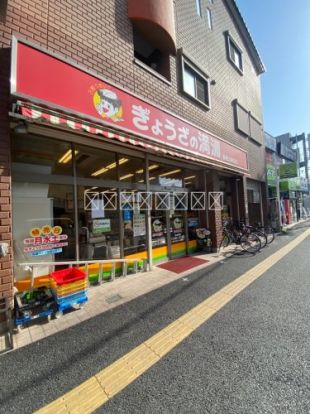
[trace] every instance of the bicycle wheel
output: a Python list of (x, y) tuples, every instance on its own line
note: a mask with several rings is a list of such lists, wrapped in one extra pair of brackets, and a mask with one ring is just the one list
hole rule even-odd
[(228, 246), (231, 242), (231, 240), (228, 234), (224, 232), (223, 235), (222, 242), (221, 240), (220, 248), (224, 248)]
[(252, 233), (251, 233), (247, 235), (242, 235), (240, 239), (240, 244), (242, 249), (247, 252), (253, 254), (257, 253), (261, 248), (261, 243), (260, 239), (256, 234)]
[(258, 236), (261, 242), (261, 248), (263, 248), (267, 245), (267, 241), (268, 241), (267, 235), (264, 231), (260, 230), (255, 230), (254, 233), (255, 234)]
[(266, 227), (263, 229), (267, 237), (267, 244), (271, 244), (274, 240), (275, 237), (274, 230), (272, 227)]

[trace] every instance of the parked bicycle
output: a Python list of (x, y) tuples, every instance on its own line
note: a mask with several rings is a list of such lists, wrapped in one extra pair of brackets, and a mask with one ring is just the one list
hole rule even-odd
[(256, 233), (260, 238), (262, 243), (262, 247), (266, 247), (265, 246), (270, 244), (274, 241), (275, 235), (274, 229), (270, 226), (262, 226), (257, 224), (253, 226), (245, 226), (252, 232)]
[(249, 231), (244, 224), (235, 225), (231, 219), (227, 219), (224, 223), (223, 232), (223, 238), (220, 247), (226, 247), (233, 243), (239, 245), (243, 251), (248, 253), (255, 254), (261, 249), (262, 244), (259, 236), (253, 232)]

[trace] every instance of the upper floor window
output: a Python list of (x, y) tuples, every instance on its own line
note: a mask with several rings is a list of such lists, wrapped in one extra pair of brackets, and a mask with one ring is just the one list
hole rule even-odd
[(141, 62), (167, 79), (170, 80), (170, 63), (169, 54), (162, 51), (152, 45), (148, 40), (143, 37), (135, 27), (133, 27), (134, 56)]
[(187, 60), (182, 56), (182, 68), (183, 92), (201, 103), (205, 106), (209, 108), (210, 107), (209, 86), (209, 80), (200, 72)]
[(196, 9), (197, 13), (201, 18), (202, 16), (202, 11), (201, 0), (196, 0)]
[(242, 52), (240, 48), (238, 47), (236, 43), (228, 33), (227, 36), (227, 55), (229, 60), (237, 70), (243, 73), (243, 65)]
[(212, 16), (211, 11), (208, 7), (207, 9), (207, 15), (208, 27), (211, 31), (213, 27), (212, 20)]

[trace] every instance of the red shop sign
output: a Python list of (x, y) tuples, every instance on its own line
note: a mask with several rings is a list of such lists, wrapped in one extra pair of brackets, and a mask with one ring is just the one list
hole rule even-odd
[(11, 93), (16, 96), (29, 99), (66, 112), (88, 118), (125, 131), (139, 135), (153, 141), (191, 153), (211, 160), (215, 160), (246, 171), (248, 170), (247, 152), (225, 141), (202, 129), (194, 126), (178, 117), (160, 109), (131, 94), (81, 70), (72, 65), (20, 41), (15, 41), (12, 60)]

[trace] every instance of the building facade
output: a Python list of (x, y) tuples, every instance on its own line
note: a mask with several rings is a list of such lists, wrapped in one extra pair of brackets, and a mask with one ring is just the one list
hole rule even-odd
[[(14, 280), (20, 290), (27, 285), (26, 263), (39, 261), (42, 265), (37, 276), (44, 277), (49, 269), (43, 263), (54, 261), (109, 259), (119, 257), (146, 257), (151, 264), (194, 252), (197, 248), (197, 229), (208, 227), (211, 231), (213, 248), (217, 249), (221, 241), (223, 217), (263, 222), (266, 215), (265, 154), (263, 139), (260, 75), (264, 72), (264, 66), (235, 2), (230, 0), (106, 0), (104, 5), (88, 0), (29, 1), (7, 0), (0, 4), (0, 86), (1, 96), (0, 121), (1, 125), (0, 226), (1, 241), (8, 244), (10, 252), (0, 259), (0, 297), (11, 298)], [(196, 210), (192, 204), (179, 209), (173, 200), (178, 192), (189, 195), (195, 193), (223, 192), (223, 210), (208, 210), (207, 206)], [(137, 193), (153, 193), (150, 207), (144, 210), (137, 201)], [(164, 205), (158, 205), (161, 191), (170, 194)], [(115, 194), (119, 204), (109, 209), (107, 204)], [(121, 204), (122, 193), (128, 193), (129, 197)]]
[(302, 218), (308, 216), (309, 192), (309, 162), (307, 146), (307, 138), (305, 133), (293, 135), (287, 133), (276, 137), (279, 154), (282, 156), (284, 165), (281, 167), (280, 174), (280, 186), (281, 192), (285, 205), (285, 215), (284, 222), (289, 224)]

